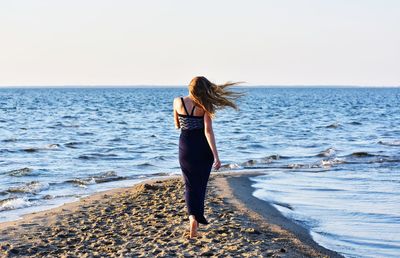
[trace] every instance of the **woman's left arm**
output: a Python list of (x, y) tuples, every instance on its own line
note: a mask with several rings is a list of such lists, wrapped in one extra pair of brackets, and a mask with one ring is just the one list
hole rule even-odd
[(173, 104), (173, 108), (174, 120), (175, 128), (178, 129), (180, 128), (180, 122), (179, 124), (178, 114), (176, 110), (178, 101), (179, 98), (175, 98)]
[(221, 167), (221, 163), (219, 159), (214, 133), (212, 126), (212, 120), (210, 116), (206, 113), (204, 115), (204, 129), (205, 135), (209, 144), (209, 145), (214, 157), (214, 163), (213, 165), (216, 170), (217, 170)]

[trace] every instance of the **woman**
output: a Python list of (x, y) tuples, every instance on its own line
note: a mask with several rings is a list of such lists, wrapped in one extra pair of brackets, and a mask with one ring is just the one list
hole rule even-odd
[(189, 95), (185, 97), (181, 97), (175, 98), (173, 102), (175, 127), (181, 129), (181, 133), (179, 143), (179, 160), (185, 183), (185, 199), (189, 216), (190, 228), (189, 238), (196, 237), (197, 233), (198, 224), (209, 224), (204, 216), (204, 202), (207, 184), (212, 167), (218, 170), (221, 165), (215, 141), (215, 138), (212, 126), (212, 118), (214, 117), (216, 110), (227, 106), (238, 109), (234, 101), (242, 94), (227, 90), (227, 87), (238, 83), (226, 83), (222, 85), (216, 85), (204, 77), (200, 76), (192, 79), (189, 85)]

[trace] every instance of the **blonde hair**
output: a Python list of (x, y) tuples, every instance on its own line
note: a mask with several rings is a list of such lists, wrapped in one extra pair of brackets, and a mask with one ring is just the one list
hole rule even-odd
[(194, 101), (197, 105), (201, 107), (212, 117), (214, 117), (216, 110), (221, 109), (225, 107), (231, 107), (235, 109), (239, 109), (238, 108), (235, 102), (237, 99), (243, 95), (243, 93), (234, 92), (227, 89), (229, 87), (238, 84), (242, 82), (228, 82), (221, 85), (217, 85), (211, 82), (203, 76), (195, 76), (191, 81), (189, 85), (189, 91)]

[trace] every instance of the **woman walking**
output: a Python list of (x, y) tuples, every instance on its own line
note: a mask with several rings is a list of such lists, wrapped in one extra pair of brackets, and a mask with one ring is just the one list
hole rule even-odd
[(227, 90), (227, 87), (238, 84), (236, 83), (226, 83), (222, 85), (217, 85), (211, 82), (203, 76), (199, 76), (192, 79), (189, 85), (189, 95), (185, 97), (181, 97), (175, 98), (173, 102), (175, 127), (181, 130), (179, 142), (179, 160), (185, 183), (185, 198), (190, 224), (190, 238), (197, 236), (197, 230), (199, 223), (204, 224), (209, 224), (204, 215), (204, 204), (206, 189), (210, 173), (213, 166), (217, 170), (220, 168), (221, 164), (218, 154), (212, 124), (212, 118), (214, 117), (216, 110), (228, 106), (237, 109), (235, 101), (241, 94)]

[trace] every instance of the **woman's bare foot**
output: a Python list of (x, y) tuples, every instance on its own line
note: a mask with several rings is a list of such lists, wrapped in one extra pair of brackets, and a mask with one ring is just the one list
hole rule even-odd
[(197, 237), (197, 233), (198, 223), (196, 220), (194, 215), (190, 215), (189, 217), (190, 225), (190, 231), (189, 236), (190, 238)]

